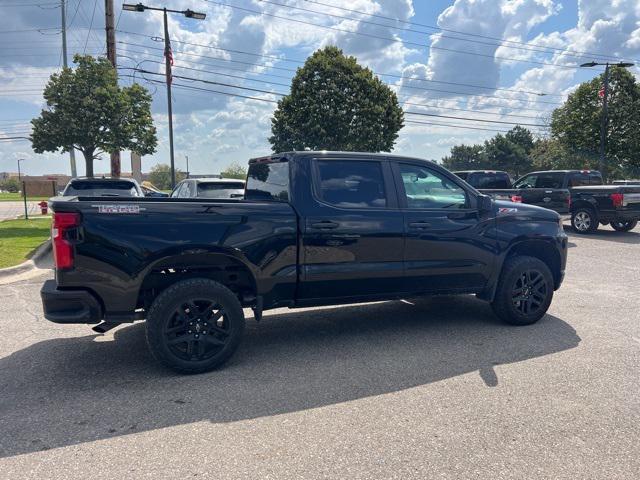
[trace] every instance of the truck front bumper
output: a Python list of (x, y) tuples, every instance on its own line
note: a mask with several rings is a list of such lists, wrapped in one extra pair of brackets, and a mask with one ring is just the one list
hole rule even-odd
[(44, 315), (46, 319), (55, 323), (76, 324), (90, 324), (99, 323), (103, 316), (102, 308), (98, 300), (89, 291), (76, 289), (70, 290), (59, 289), (56, 284), (55, 280), (46, 280), (41, 289), (41, 296), (43, 305)]

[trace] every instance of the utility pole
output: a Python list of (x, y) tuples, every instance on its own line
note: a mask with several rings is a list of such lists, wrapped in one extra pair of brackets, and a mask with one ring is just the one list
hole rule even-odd
[(600, 139), (599, 169), (605, 182), (607, 177), (605, 151), (606, 135), (608, 119), (608, 98), (609, 76), (609, 63), (606, 63), (604, 75), (603, 100), (603, 107), (601, 120)]
[[(115, 69), (117, 68), (116, 48), (115, 37), (114, 7), (113, 0), (105, 0), (105, 25), (106, 35), (107, 57)], [(111, 177), (120, 177), (121, 173), (121, 163), (120, 152), (113, 152), (110, 156)]]
[[(67, 52), (66, 29), (66, 0), (61, 0), (61, 20), (62, 42), (63, 63), (63, 67), (67, 69)], [(75, 155), (75, 150), (73, 146), (71, 146), (69, 152), (70, 156), (70, 160), (71, 174), (72, 178), (77, 177), (77, 173)]]
[(606, 147), (606, 136), (608, 120), (608, 104), (609, 76), (610, 66), (614, 66), (623, 68), (635, 66), (630, 62), (619, 62), (615, 64), (603, 63), (599, 63), (594, 61), (581, 64), (580, 67), (584, 67), (605, 66), (604, 77), (604, 83), (602, 91), (603, 105), (600, 129), (599, 162), (598, 167), (602, 176), (604, 181), (606, 182), (608, 177), (607, 172)]
[(172, 189), (175, 187), (176, 183), (175, 166), (174, 151), (173, 130), (172, 101), (172, 95), (171, 86), (172, 78), (171, 67), (173, 60), (168, 30), (167, 9), (163, 7), (164, 29), (164, 43), (165, 47), (164, 51), (165, 55), (165, 76), (167, 93), (168, 111), (169, 146), (170, 150), (171, 185)]
[(186, 178), (189, 178), (190, 174), (189, 169), (189, 159), (188, 155), (185, 155), (186, 163)]

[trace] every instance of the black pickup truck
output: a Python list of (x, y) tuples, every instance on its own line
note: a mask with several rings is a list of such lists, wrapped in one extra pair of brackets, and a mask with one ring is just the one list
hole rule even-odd
[(601, 185), (599, 186), (588, 186), (573, 188), (571, 192), (571, 221), (573, 229), (578, 233), (582, 234), (593, 233), (598, 229), (599, 224), (610, 224), (614, 230), (624, 232), (634, 229), (640, 219), (640, 185)]
[[(540, 171), (528, 173), (514, 182), (512, 187), (495, 189), (479, 186), (479, 191), (499, 200), (506, 200), (539, 206), (550, 209), (562, 214), (570, 214), (570, 189), (580, 186), (602, 185), (602, 175), (598, 171), (586, 170), (551, 170), (549, 171)], [(474, 178), (469, 172), (469, 178)]]
[(100, 323), (93, 330), (103, 332), (125, 322), (146, 319), (147, 342), (154, 357), (165, 365), (183, 372), (205, 372), (223, 363), (237, 348), (244, 330), (243, 307), (253, 309), (255, 320), (260, 320), (264, 309), (340, 304), (438, 294), (475, 294), (491, 303), (496, 314), (506, 322), (524, 326), (542, 318), (564, 277), (568, 243), (557, 214), (542, 208), (492, 200), (433, 162), (381, 154), (309, 152), (292, 152), (250, 160), (244, 200), (121, 198), (52, 198), (55, 280), (46, 281), (41, 291), (45, 317), (56, 323)]

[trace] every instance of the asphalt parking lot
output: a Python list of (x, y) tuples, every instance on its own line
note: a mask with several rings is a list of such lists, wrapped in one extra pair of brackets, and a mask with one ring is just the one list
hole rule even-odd
[(471, 297), (445, 297), (340, 307), (268, 311), (260, 325), (249, 319), (245, 342), (222, 370), (197, 376), (181, 376), (159, 368), (146, 352), (143, 324), (126, 325), (99, 337), (86, 326), (57, 326), (43, 320), (38, 291), (45, 276), (0, 287), (0, 478), (35, 478), (341, 478), (468, 478), (636, 479), (640, 470), (640, 227), (626, 234), (604, 227), (594, 236), (571, 236), (566, 282), (557, 293), (548, 315), (536, 325), (518, 328), (501, 324), (487, 305)]

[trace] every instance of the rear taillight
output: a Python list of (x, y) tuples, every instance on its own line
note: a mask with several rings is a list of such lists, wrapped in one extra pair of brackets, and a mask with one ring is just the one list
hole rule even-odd
[(511, 201), (517, 203), (522, 203), (522, 196), (518, 195), (512, 195), (511, 197)]
[(612, 193), (614, 194), (610, 194), (611, 202), (612, 200), (613, 205), (615, 208), (623, 206), (624, 198), (624, 194), (620, 193)]
[(56, 268), (61, 269), (71, 269), (74, 265), (73, 245), (67, 239), (66, 231), (76, 227), (80, 224), (80, 216), (76, 213), (54, 213), (52, 223), (52, 239), (54, 260)]

